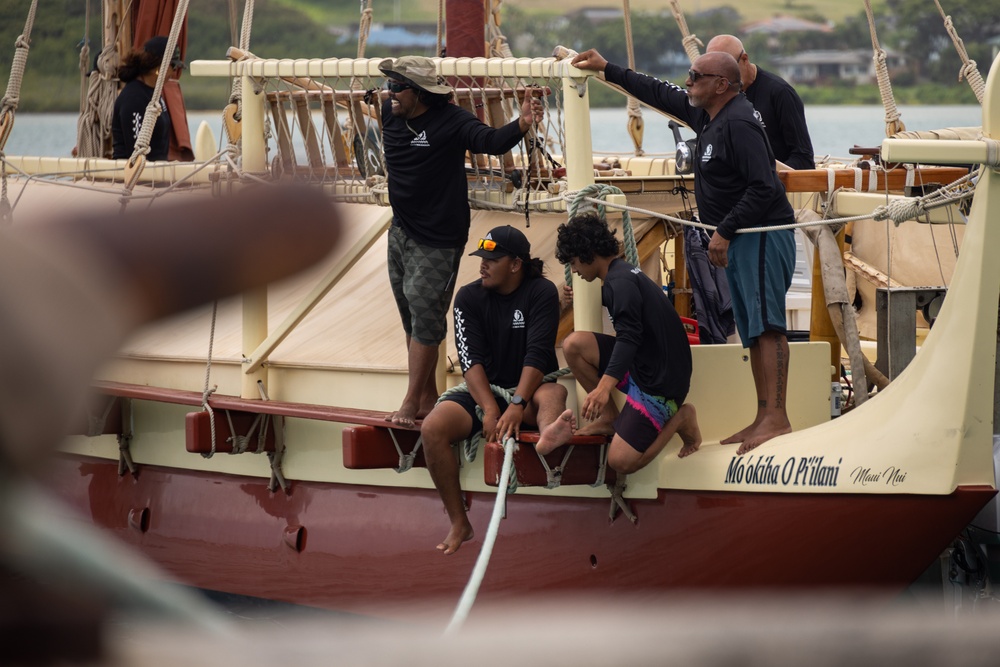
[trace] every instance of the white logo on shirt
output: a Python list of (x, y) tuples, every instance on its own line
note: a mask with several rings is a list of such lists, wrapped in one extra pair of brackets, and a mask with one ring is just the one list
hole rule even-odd
[(755, 109), (754, 111), (754, 115), (762, 127), (766, 128), (766, 124), (764, 121), (760, 112)]
[(429, 143), (426, 135), (426, 131), (422, 131), (411, 140), (411, 146), (416, 146), (429, 147)]
[(523, 313), (519, 309), (515, 309), (512, 324), (512, 329), (523, 329), (525, 325)]
[(701, 160), (703, 163), (707, 162), (712, 158), (713, 148), (713, 144), (708, 144), (705, 149), (702, 155)]

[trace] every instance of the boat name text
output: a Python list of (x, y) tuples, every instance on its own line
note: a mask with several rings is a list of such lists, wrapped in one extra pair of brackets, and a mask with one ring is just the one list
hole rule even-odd
[(733, 456), (727, 471), (724, 483), (729, 484), (829, 487), (836, 486), (842, 458), (834, 465), (826, 464), (824, 456), (792, 457), (776, 462), (774, 455), (764, 456)]
[(896, 466), (891, 466), (882, 471), (874, 471), (869, 467), (858, 466), (851, 472), (851, 477), (853, 485), (869, 486), (867, 485), (883, 484), (887, 486), (899, 486), (905, 482), (907, 473)]

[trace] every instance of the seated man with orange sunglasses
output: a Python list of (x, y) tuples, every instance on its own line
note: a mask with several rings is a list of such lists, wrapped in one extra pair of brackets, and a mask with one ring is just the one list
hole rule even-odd
[[(421, 423), (427, 467), (444, 503), (451, 525), (449, 535), (436, 547), (448, 555), (458, 550), (462, 543), (473, 538), (474, 530), (468, 519), (461, 492), (458, 461), (450, 446), (480, 432), (487, 441), (503, 442), (508, 436), (518, 437), (522, 423), (542, 430), (565, 412), (567, 389), (554, 382), (542, 382), (545, 376), (559, 368), (555, 350), (559, 316), (559, 298), (556, 286), (543, 276), (543, 261), (530, 256), (530, 243), (522, 232), (508, 225), (491, 229), (472, 254), (481, 258), (480, 279), (461, 287), (454, 300), (455, 341), (468, 393), (450, 393), (443, 397)], [(490, 384), (509, 389), (511, 401), (494, 395)]]

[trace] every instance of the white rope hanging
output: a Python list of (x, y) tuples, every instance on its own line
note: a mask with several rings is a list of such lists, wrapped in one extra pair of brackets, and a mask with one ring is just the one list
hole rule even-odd
[(886, 64), (886, 53), (879, 45), (872, 8), (870, 0), (865, 0), (865, 7), (870, 29), (871, 38), (873, 49), (873, 58), (879, 90), (885, 112), (886, 136), (891, 137), (900, 132), (905, 131), (905, 126), (900, 119), (901, 115), (896, 106)]
[(687, 24), (683, 13), (680, 8), (678, 0), (670, 0), (671, 10), (680, 30), (682, 37), (682, 43), (686, 53), (692, 63), (700, 55), (699, 48), (705, 46), (695, 35), (691, 34)]
[(15, 40), (15, 52), (11, 63), (10, 74), (5, 94), (0, 100), (0, 151), (2, 151), (13, 125), (15, 113), (19, 103), (19, 97), (30, 46), (30, 37), (36, 13), (38, 0), (32, 0), (23, 31)]
[(958, 34), (950, 15), (946, 15), (939, 1), (934, 0), (944, 21), (945, 28), (952, 40), (957, 52), (963, 63), (958, 75), (958, 80), (966, 79), (980, 104), (982, 104), (986, 86), (982, 76), (978, 69), (976, 61), (969, 58), (964, 42)]

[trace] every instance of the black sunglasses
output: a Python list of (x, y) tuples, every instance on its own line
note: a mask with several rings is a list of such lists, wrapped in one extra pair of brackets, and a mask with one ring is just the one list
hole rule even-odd
[(728, 81), (724, 75), (705, 73), (697, 72), (692, 69), (688, 69), (688, 76), (692, 83), (697, 82), (700, 78), (707, 77), (715, 77), (725, 79)]
[(405, 90), (415, 88), (411, 85), (406, 83), (390, 80), (386, 80), (385, 87), (389, 92), (395, 93), (399, 93)]

